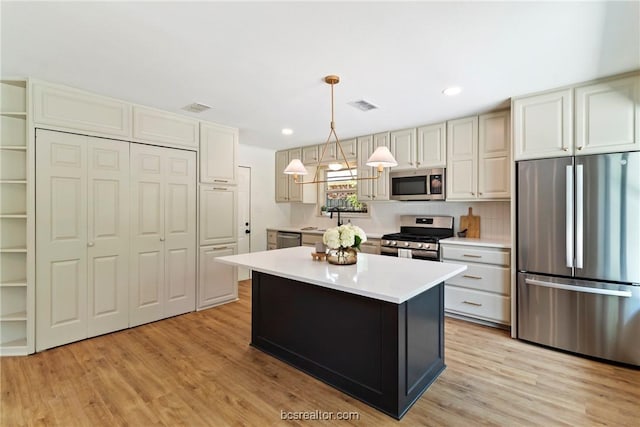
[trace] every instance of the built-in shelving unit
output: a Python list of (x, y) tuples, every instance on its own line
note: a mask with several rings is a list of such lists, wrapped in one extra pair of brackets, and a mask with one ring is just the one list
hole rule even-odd
[(27, 312), (29, 286), (27, 278), (28, 248), (27, 223), (29, 219), (27, 206), (28, 178), (27, 170), (28, 160), (28, 139), (27, 135), (28, 123), (28, 88), (27, 81), (22, 79), (2, 79), (0, 83), (0, 262), (0, 355), (21, 355), (29, 353), (28, 339), (29, 335), (29, 320)]

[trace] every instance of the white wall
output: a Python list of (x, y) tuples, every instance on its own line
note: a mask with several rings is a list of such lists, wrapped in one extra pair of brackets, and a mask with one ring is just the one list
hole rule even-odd
[[(454, 232), (459, 231), (459, 216), (468, 214), (468, 208), (472, 206), (474, 215), (480, 216), (481, 220), (480, 236), (487, 238), (499, 238), (508, 239), (510, 235), (510, 202), (402, 202), (392, 201), (368, 203), (371, 218), (351, 218), (352, 223), (361, 227), (367, 232), (383, 233), (396, 232), (400, 231), (400, 215), (450, 215), (455, 217), (454, 224)], [(316, 226), (320, 228), (324, 228), (336, 225), (336, 220), (317, 216), (315, 205), (306, 205), (291, 203), (291, 226)]]
[(251, 252), (266, 250), (266, 227), (288, 226), (290, 222), (290, 204), (283, 203), (275, 204), (275, 150), (239, 144), (238, 165), (251, 168)]

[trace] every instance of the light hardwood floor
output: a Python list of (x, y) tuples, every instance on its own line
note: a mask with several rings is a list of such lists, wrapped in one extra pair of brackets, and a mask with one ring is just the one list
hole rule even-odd
[[(128, 426), (168, 425), (174, 426), (355, 425), (361, 426), (398, 425), (409, 426), (534, 425), (543, 426), (640, 425), (640, 370), (615, 366), (557, 352), (510, 339), (506, 332), (453, 319), (446, 319), (446, 369), (400, 422), (249, 346), (250, 334), (250, 282), (241, 282), (239, 302), (208, 310), (181, 316), (64, 346), (26, 357), (6, 357), (1, 359), (1, 425)], [(360, 418), (347, 421), (311, 421), (281, 420), (281, 411), (357, 412)]]

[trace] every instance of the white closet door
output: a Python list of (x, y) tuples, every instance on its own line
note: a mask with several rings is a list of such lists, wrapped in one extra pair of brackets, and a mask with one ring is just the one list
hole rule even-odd
[(164, 318), (196, 310), (195, 309), (196, 267), (196, 153), (191, 151), (163, 148), (166, 167), (164, 175), (165, 183), (165, 231), (164, 235), (165, 257), (165, 297)]
[(130, 312), (129, 325), (134, 326), (163, 318), (164, 284), (165, 267), (164, 262), (164, 185), (163, 181), (164, 171), (164, 148), (131, 143), (130, 148), (131, 235), (130, 280), (129, 285), (130, 291), (129, 308)]
[(88, 138), (88, 244), (88, 336), (93, 336), (121, 329), (127, 328), (129, 323), (128, 299), (129, 263), (129, 143), (118, 141), (95, 138)]
[(87, 137), (50, 131), (38, 130), (36, 134), (36, 195), (37, 199), (36, 222), (37, 231), (36, 236), (36, 350), (40, 350), (87, 338), (87, 233), (87, 205), (86, 201), (87, 187)]

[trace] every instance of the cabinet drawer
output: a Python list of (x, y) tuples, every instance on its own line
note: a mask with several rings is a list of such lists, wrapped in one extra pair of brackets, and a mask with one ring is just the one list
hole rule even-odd
[(277, 245), (277, 231), (267, 231), (267, 243), (270, 244)]
[(475, 290), (459, 288), (451, 285), (445, 285), (445, 310), (451, 312), (478, 318), (489, 321), (506, 324), (510, 324), (510, 298)]
[(323, 235), (311, 234), (302, 234), (302, 238), (301, 242), (303, 246), (315, 246), (316, 243), (322, 243), (323, 241)]
[[(506, 296), (510, 296), (510, 270), (509, 268), (478, 264), (468, 263), (466, 271), (454, 277), (447, 280), (445, 284), (449, 284), (472, 289), (497, 293), (502, 294)], [(456, 264), (463, 264), (463, 263), (455, 261), (447, 261)]]
[(361, 243), (360, 248), (361, 252), (365, 253), (374, 254), (380, 254), (380, 240), (376, 239), (368, 239), (365, 243)]
[(458, 260), (466, 262), (471, 262), (509, 266), (510, 260), (509, 250), (505, 249), (473, 248), (466, 246), (455, 247), (443, 245), (443, 260)]

